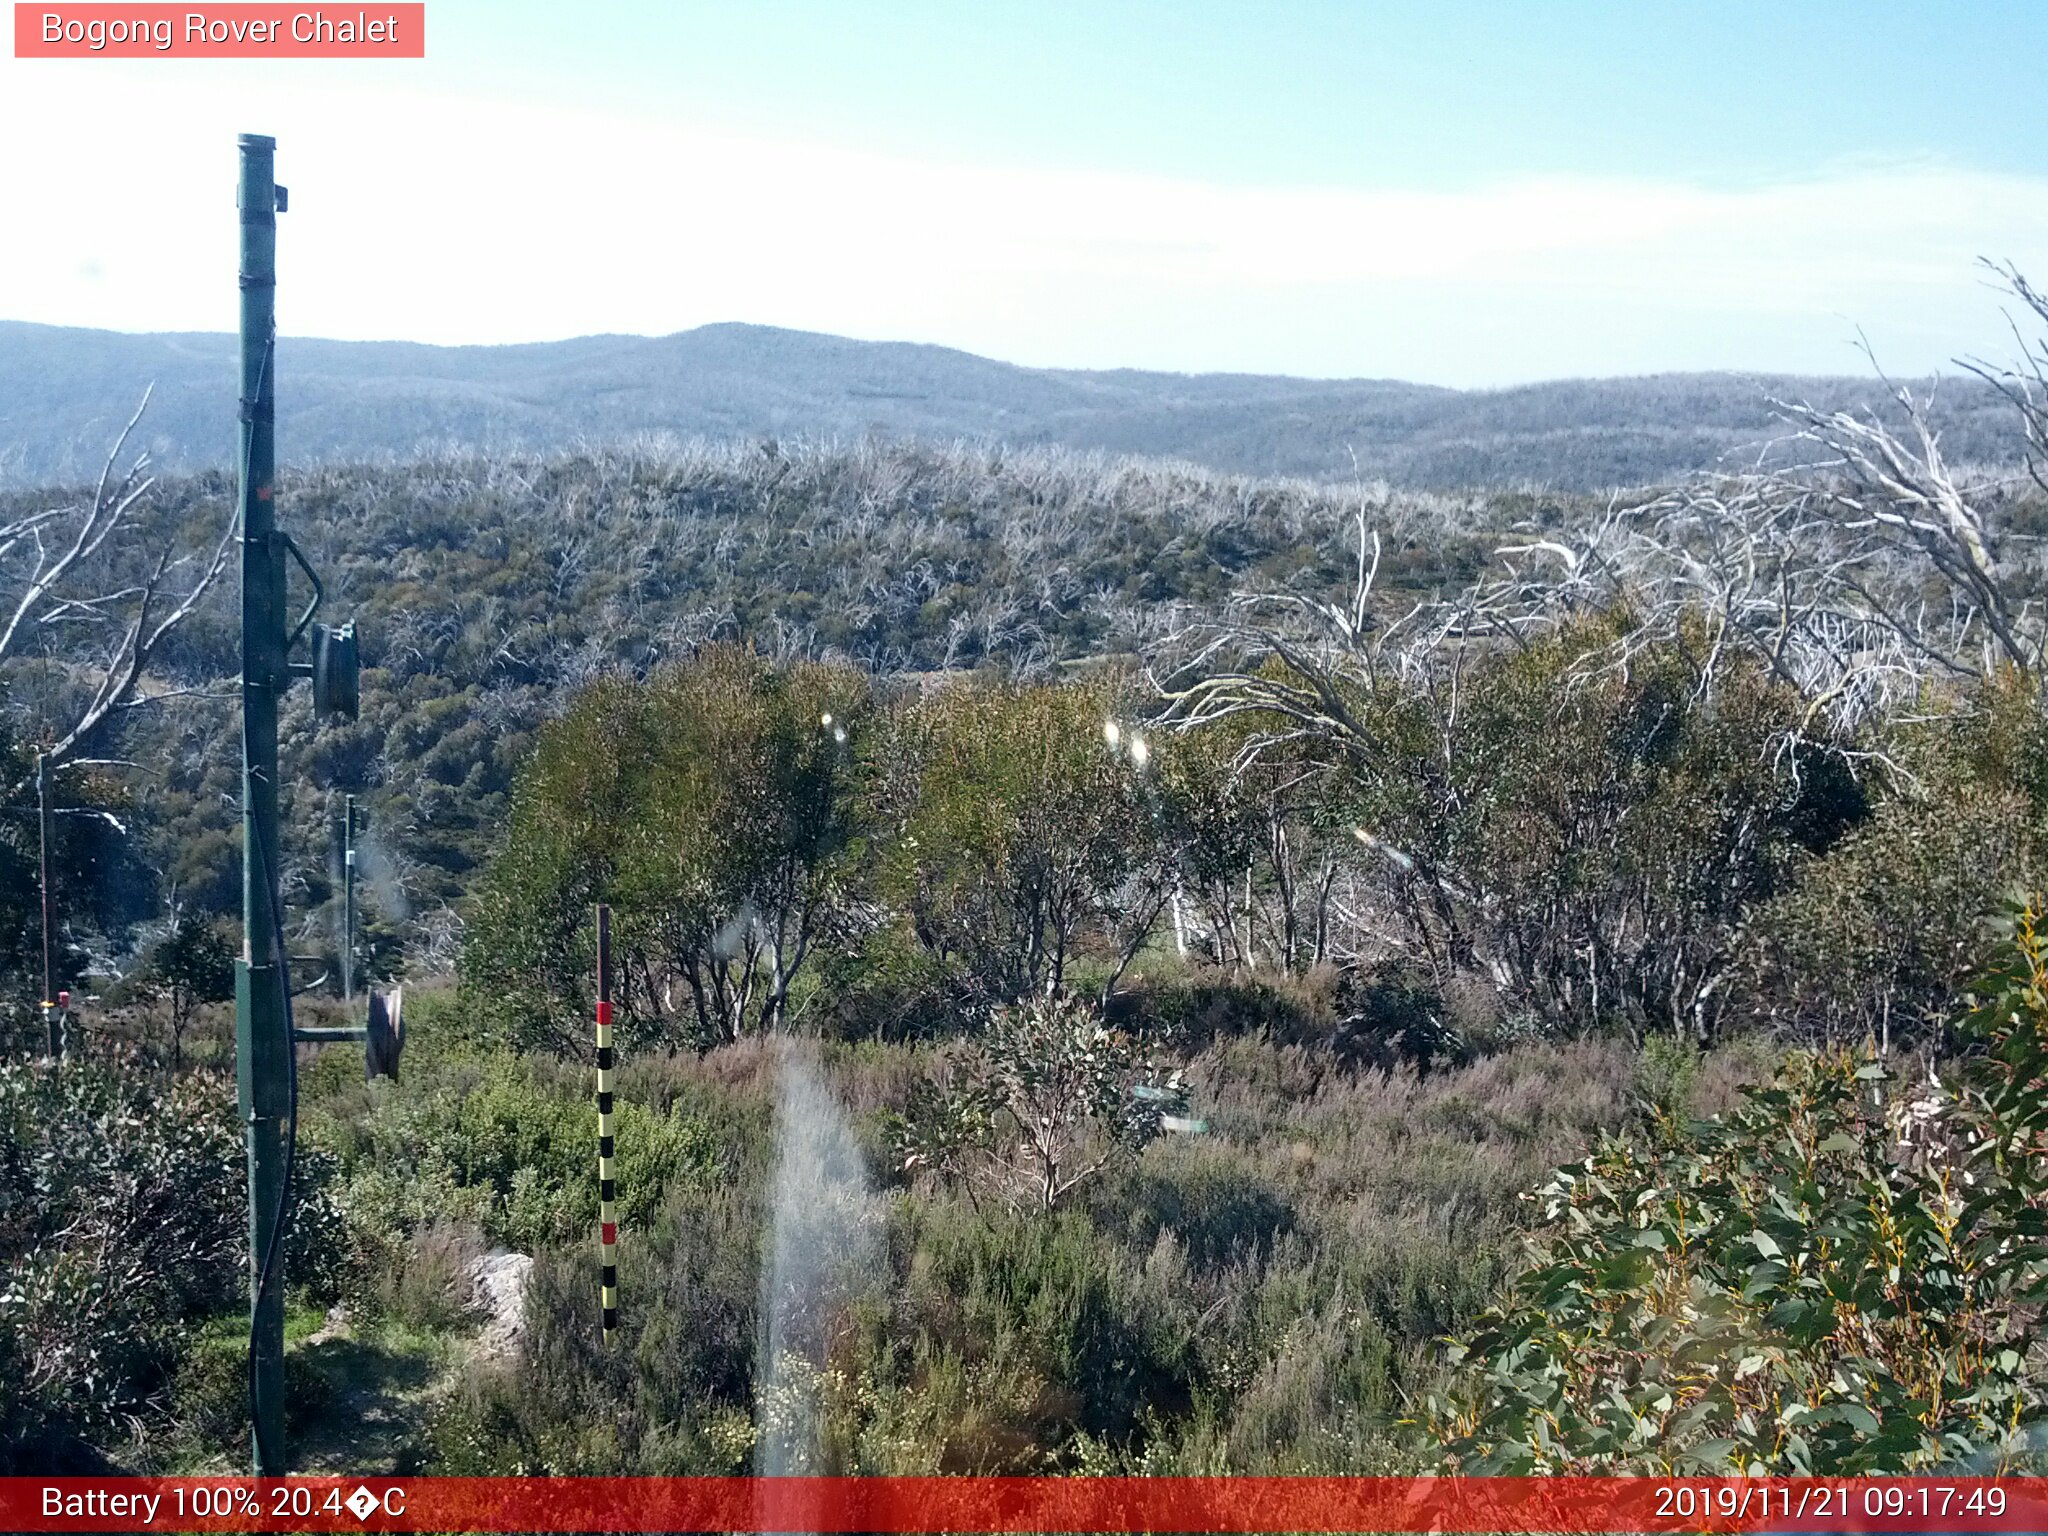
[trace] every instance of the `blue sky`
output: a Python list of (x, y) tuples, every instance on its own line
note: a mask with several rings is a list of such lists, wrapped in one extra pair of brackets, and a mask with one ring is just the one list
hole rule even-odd
[[(2048, 10), (2035, 0), (1899, 4), (1896, 0), (1593, 4), (1563, 0), (1435, 4), (1308, 0), (971, 4), (911, 0), (865, 7), (825, 0), (583, 6), (544, 58), (530, 48), (564, 6), (513, 0), (465, 51), (477, 73), (557, 90), (571, 71), (591, 87), (765, 131), (836, 137), (913, 154), (938, 143), (966, 156), (1257, 184), (1463, 187), (1514, 174), (1693, 176), (1724, 184), (1786, 177), (1840, 160), (1937, 156), (1985, 169), (2040, 169), (2040, 68), (2048, 42)], [(455, 7), (436, 5), (432, 19), (456, 25)]]
[(1695, 368), (1860, 372), (1859, 326), (1889, 369), (1916, 373), (2004, 345), (1998, 302), (1971, 266), (1983, 254), (2048, 272), (2048, 112), (2037, 106), (2048, 3), (1286, 3), (600, 3), (428, 0), (428, 59), (408, 64), (0, 61), (0, 135), (39, 150), (0, 165), (4, 206), (30, 209), (35, 242), (0, 242), (0, 316), (127, 329), (228, 329), (233, 218), (217, 207), (237, 128), (276, 132), (295, 207), (285, 224), (282, 324), (301, 333), (459, 342), (535, 340), (605, 330), (656, 334), (729, 319), (951, 345), (1026, 363), (1403, 377), (1460, 385)]

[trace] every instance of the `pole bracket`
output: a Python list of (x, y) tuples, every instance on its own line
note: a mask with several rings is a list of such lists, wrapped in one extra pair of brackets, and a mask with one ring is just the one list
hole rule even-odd
[(288, 653), (305, 633), (324, 597), (324, 587), (314, 569), (289, 534), (279, 531), (275, 536), (281, 539), (285, 550), (304, 573), (313, 587), (313, 595), (285, 643), (285, 649)]

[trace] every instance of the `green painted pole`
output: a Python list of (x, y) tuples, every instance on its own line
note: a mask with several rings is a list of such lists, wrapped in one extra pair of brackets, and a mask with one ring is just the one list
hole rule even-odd
[(356, 796), (350, 794), (345, 796), (344, 837), (344, 936), (341, 958), (343, 999), (352, 1001), (356, 937), (356, 917), (355, 890), (357, 857), (356, 844)]
[[(239, 1104), (247, 1135), (251, 1271), (251, 1406), (255, 1471), (266, 1476), (285, 1472), (283, 1416), (283, 1279), (281, 1254), (271, 1255), (273, 1235), (282, 1217), (291, 1044), (286, 1037), (284, 973), (276, 939), (280, 916), (274, 909), (280, 851), (277, 790), (279, 701), (291, 678), (286, 656), (285, 547), (273, 520), (276, 187), (273, 138), (242, 134), (239, 144), (240, 275), (240, 513), (241, 546), (244, 886), (244, 943), (236, 975), (236, 1034)], [(266, 1256), (273, 1256), (272, 1275), (263, 1275)]]

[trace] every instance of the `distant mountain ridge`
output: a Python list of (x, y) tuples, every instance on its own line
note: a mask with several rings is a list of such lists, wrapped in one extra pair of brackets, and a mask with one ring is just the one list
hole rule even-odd
[[(407, 458), (444, 450), (535, 451), (661, 432), (686, 437), (908, 438), (1007, 442), (1186, 459), (1224, 472), (1334, 479), (1360, 474), (1415, 489), (1524, 484), (1581, 491), (1652, 481), (1750, 458), (1776, 433), (1768, 398), (1805, 398), (1832, 408), (1882, 403), (1877, 380), (1725, 374), (1676, 374), (1465, 391), (1386, 380), (1028, 368), (928, 344), (876, 342), (731, 322), (660, 337), (601, 335), (549, 343), (461, 347), (283, 338), (278, 343), (279, 455), (285, 463)], [(211, 333), (133, 334), (0, 321), (0, 484), (73, 482), (92, 474), (147, 383), (157, 388), (139, 435), (166, 471), (228, 465), (234, 441), (235, 338)], [(2017, 452), (2004, 409), (1986, 385), (1964, 378), (1942, 385), (1944, 441), (1953, 458), (2002, 461)]]

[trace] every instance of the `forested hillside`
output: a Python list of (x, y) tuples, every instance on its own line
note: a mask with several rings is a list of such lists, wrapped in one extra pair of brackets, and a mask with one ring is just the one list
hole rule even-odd
[[(2048, 561), (2042, 556), (2045, 351), (2000, 380), (2031, 474), (1955, 464), (1910, 395), (1888, 415), (1792, 410), (1798, 462), (1591, 497), (1493, 488), (1459, 495), (1257, 478), (1037, 448), (651, 446), (298, 469), (279, 481), (279, 513), (364, 639), (359, 718), (315, 723), (299, 689), (283, 728), (289, 960), (307, 1019), (338, 1020), (335, 819), (345, 794), (364, 802), (368, 970), (406, 980), (411, 1038), (398, 1080), (366, 1081), (354, 1046), (304, 1050), (289, 1294), (294, 1465), (474, 1473), (1647, 1471), (1838, 1472), (2038, 1466), (2048, 1057)], [(4, 935), (34, 934), (33, 752), (55, 761), (57, 978), (80, 997), (59, 1052), (46, 1048), (32, 939), (0, 951), (9, 1056), (0, 1066), (0, 1468), (224, 1468), (243, 1456), (244, 1203), (227, 1008), (240, 888), (229, 480), (211, 472), (152, 482), (118, 455), (100, 484), (0, 501), (18, 619), (1, 630)], [(617, 1189), (591, 1178), (595, 906), (614, 924)], [(619, 1338), (600, 1338), (592, 1229), (621, 1227)]]
[[(511, 781), (539, 726), (595, 677), (643, 673), (712, 639), (744, 639), (775, 656), (839, 656), (880, 677), (987, 667), (1036, 675), (1131, 645), (1177, 603), (1219, 603), (1239, 582), (1338, 581), (1344, 504), (1336, 493), (1303, 484), (1239, 481), (1181, 469), (1024, 451), (732, 449), (600, 453), (508, 461), (465, 458), (287, 474), (279, 505), (327, 583), (332, 612), (359, 620), (364, 669), (362, 718), (310, 732), (300, 694), (286, 721), (294, 895), (307, 921), (328, 921), (330, 824), (342, 793), (362, 794), (386, 902), (424, 918), (459, 898), (502, 825)], [(233, 674), (237, 616), (226, 581), (170, 639), (159, 663), (164, 686), (203, 692), (136, 712), (123, 729), (131, 750), (165, 769), (122, 790), (147, 846), (106, 852), (102, 887), (136, 917), (164, 898), (203, 913), (240, 911), (236, 719), (220, 685)], [(1569, 501), (1383, 496), (1402, 543), (1388, 557), (1389, 583), (1425, 592), (1468, 579), (1480, 559), (1477, 530), (1526, 515), (1561, 522)], [(230, 512), (231, 481), (202, 475), (161, 483), (138, 551), (167, 528), (194, 551), (216, 536)], [(61, 684), (62, 667), (25, 663), (12, 684), (23, 705)], [(54, 499), (36, 492), (3, 503), (23, 513)], [(61, 630), (50, 638), (60, 658), (74, 641)]]
[[(746, 325), (714, 325), (668, 337), (601, 336), (533, 345), (456, 348), (284, 338), (278, 348), (281, 453), (297, 464), (414, 458), (458, 449), (499, 454), (618, 444), (642, 436), (1003, 443), (1177, 458), (1229, 473), (1349, 479), (1359, 474), (1413, 489), (1455, 489), (1477, 485), (1602, 490), (1748, 463), (1776, 433), (1770, 400), (1806, 400), (1829, 409), (1885, 403), (1887, 392), (1867, 379), (1702, 374), (1543, 383), (1499, 390), (1459, 391), (1392, 381), (1032, 369), (938, 347), (872, 342)], [(167, 471), (225, 467), (232, 447), (234, 338), (222, 334), (132, 335), (0, 322), (0, 485), (60, 481), (86, 476), (144, 383), (158, 387), (143, 439)], [(2009, 416), (1983, 382), (1964, 374), (1942, 386), (1937, 417), (1953, 459), (2010, 462), (2019, 455)]]

